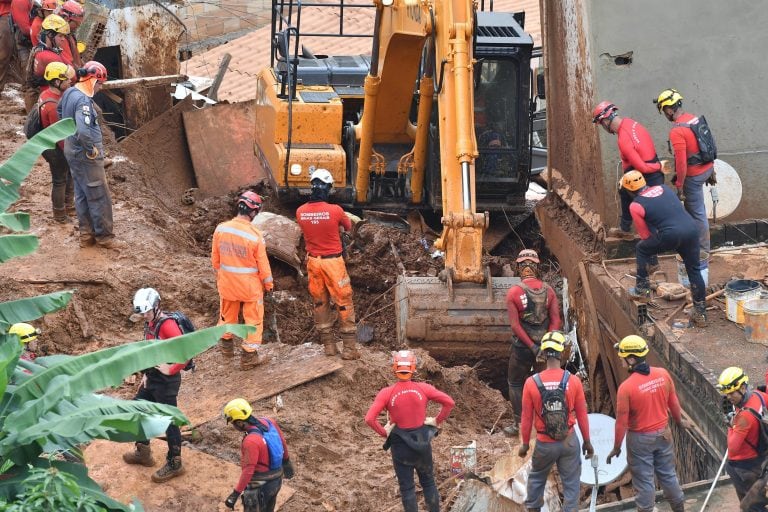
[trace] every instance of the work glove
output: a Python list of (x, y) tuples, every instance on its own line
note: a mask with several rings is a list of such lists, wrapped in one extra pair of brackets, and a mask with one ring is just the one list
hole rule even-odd
[(522, 457), (526, 457), (527, 454), (529, 450), (529, 445), (527, 444), (521, 443), (518, 450), (518, 456), (522, 458)]
[(617, 448), (613, 448), (609, 454), (608, 455), (606, 460), (606, 464), (610, 464), (613, 457), (615, 457), (619, 456), (621, 452), (621, 448)]
[(285, 461), (284, 461), (282, 466), (283, 470), (283, 474), (286, 479), (292, 479), (294, 476), (294, 468), (292, 464), (291, 460), (287, 460)]
[(85, 154), (86, 158), (93, 160), (97, 159), (100, 155), (100, 153), (97, 147), (95, 145), (90, 152), (86, 152)]
[(585, 459), (591, 459), (594, 454), (594, 449), (591, 443), (592, 442), (588, 440), (583, 443), (582, 447), (582, 451), (585, 457)]
[(679, 425), (682, 429), (687, 430), (689, 430), (693, 428), (693, 424), (692, 422), (688, 420), (683, 418), (680, 423)]
[(540, 350), (540, 345), (533, 343), (529, 348), (535, 357), (538, 357)]
[(270, 289), (265, 291), (264, 297), (264, 301), (268, 303), (274, 303), (274, 289)]
[(436, 427), (438, 426), (435, 417), (426, 417), (424, 422), (424, 426), (425, 425)]
[(705, 183), (711, 185), (709, 186), (714, 186), (718, 183), (717, 182), (716, 174), (713, 169), (713, 173), (710, 176), (706, 181)]
[(389, 422), (387, 422), (383, 427), (386, 432), (387, 436), (389, 436), (396, 425), (396, 424)]
[(234, 511), (234, 507), (237, 501), (237, 500), (241, 493), (236, 490), (232, 490), (234, 491), (229, 495), (225, 501), (225, 506)]
[(685, 202), (686, 197), (682, 188), (678, 188), (677, 191), (677, 195), (678, 199), (682, 202)]

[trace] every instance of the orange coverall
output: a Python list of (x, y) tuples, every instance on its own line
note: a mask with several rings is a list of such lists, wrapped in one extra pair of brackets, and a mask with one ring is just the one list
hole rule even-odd
[[(237, 324), (241, 307), (244, 323), (256, 326), (257, 330), (246, 338), (241, 345), (244, 352), (254, 352), (262, 342), (264, 309), (263, 300), (264, 291), (271, 291), (274, 286), (264, 238), (260, 231), (251, 224), (247, 218), (237, 217), (231, 220), (218, 225), (213, 236), (211, 260), (216, 273), (218, 291), (220, 296), (220, 317), (217, 325), (229, 323)], [(231, 339), (233, 334), (225, 333), (223, 339)]]

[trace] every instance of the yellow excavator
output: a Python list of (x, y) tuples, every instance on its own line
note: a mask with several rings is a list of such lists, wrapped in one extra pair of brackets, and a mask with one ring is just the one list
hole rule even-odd
[(442, 211), (442, 232), (434, 246), (445, 253), (445, 267), (438, 277), (400, 277), (396, 292), (397, 328), (400, 341), (427, 349), (438, 358), (460, 361), (506, 355), (510, 336), (504, 295), (518, 278), (492, 277), (483, 262), (483, 235), (489, 224), (489, 211), (520, 212), (523, 208), (530, 175), (531, 78), (530, 61), (534, 41), (523, 31), (524, 13), (504, 13), (482, 10), (471, 0), (374, 0), (375, 14), (371, 56), (316, 56), (298, 44), (301, 33), (301, 4), (274, 0), (273, 7), (273, 64), (259, 75), (256, 102), (256, 153), (282, 198), (297, 199), (310, 193), (309, 175), (316, 166), (328, 169), (334, 177), (335, 201), (345, 206), (402, 212), (410, 207)]

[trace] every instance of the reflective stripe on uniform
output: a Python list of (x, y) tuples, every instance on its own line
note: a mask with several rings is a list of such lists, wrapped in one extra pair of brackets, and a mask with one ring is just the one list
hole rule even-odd
[(241, 274), (245, 274), (258, 273), (258, 268), (250, 267), (238, 267), (227, 265), (222, 264), (219, 269), (232, 273)]
[(255, 242), (259, 242), (259, 237), (255, 234), (240, 230), (230, 226), (220, 226), (215, 229), (216, 232), (227, 233), (242, 237), (248, 240)]
[(264, 284), (273, 282), (273, 278), (274, 277), (270, 276), (268, 278), (264, 279), (264, 281), (262, 282), (266, 283)]

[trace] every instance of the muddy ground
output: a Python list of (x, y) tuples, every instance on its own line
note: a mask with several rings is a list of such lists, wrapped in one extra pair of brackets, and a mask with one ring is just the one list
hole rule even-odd
[[(231, 197), (214, 198), (170, 208), (157, 199), (162, 192), (150, 189), (140, 167), (119, 155), (119, 145), (111, 144), (110, 151), (116, 162), (107, 170), (114, 205), (115, 233), (126, 246), (118, 250), (79, 248), (75, 221), (59, 225), (50, 220), (50, 173), (42, 158), (22, 187), (20, 200), (12, 208), (32, 213), (32, 231), (41, 238), (38, 253), (0, 266), (0, 301), (67, 289), (76, 290), (71, 306), (41, 320), (41, 353), (77, 354), (139, 339), (142, 326), (130, 320), (132, 294), (140, 287), (153, 286), (163, 295), (163, 308), (184, 310), (200, 328), (216, 324), (218, 297), (209, 259), (211, 235), (216, 224), (232, 216)], [(296, 512), (324, 510), (396, 510), (400, 505), (389, 455), (381, 450), (381, 441), (361, 420), (378, 390), (392, 382), (388, 360), (390, 350), (397, 349), (392, 290), (398, 271), (390, 240), (398, 247), (400, 259), (408, 272), (425, 274), (439, 271), (442, 261), (431, 258), (418, 238), (392, 228), (370, 225), (361, 230), (362, 249), (352, 249), (348, 262), (358, 316), (374, 326), (374, 340), (363, 349), (363, 360), (344, 363), (342, 370), (281, 394), (286, 407), (276, 412), (271, 399), (255, 403), (255, 411), (276, 417), (284, 430), (298, 470), (290, 485), (297, 491), (281, 510)], [(478, 469), (489, 469), (497, 456), (515, 449), (516, 442), (499, 433), (509, 407), (500, 392), (481, 382), (470, 367), (443, 368), (425, 355), (420, 378), (431, 382), (452, 395), (458, 404), (434, 446), (438, 482), (446, 482), (450, 475), (449, 447), (478, 440)], [(277, 290), (286, 292), (276, 311), (282, 344), (294, 345), (313, 342), (311, 305), (304, 280), (288, 265), (273, 260)], [(208, 462), (191, 468), (172, 486), (176, 490), (172, 505), (152, 505), (157, 500), (147, 499), (148, 510), (216, 510), (235, 482), (221, 483), (216, 464)], [(201, 426), (202, 442), (186, 446), (184, 450), (201, 450), (223, 461), (238, 461), (239, 436), (220, 420), (220, 404), (211, 405), (209, 420)], [(21, 99), (15, 86), (8, 86), (0, 99), (0, 162), (8, 158), (25, 140), (21, 128), (24, 118)], [(191, 379), (181, 392), (204, 398), (207, 388), (232, 379), (259, 379), (257, 370), (247, 375), (231, 368), (215, 350), (198, 357), (207, 379)], [(153, 485), (147, 477), (134, 479), (135, 489), (117, 489), (114, 481), (103, 482), (117, 494), (151, 496)], [(127, 471), (118, 456), (126, 447), (113, 448), (114, 472)], [(113, 393), (130, 398), (133, 389), (127, 385)], [(445, 498), (453, 487), (453, 480), (440, 488)], [(500, 256), (491, 262), (499, 268), (509, 261)], [(266, 210), (281, 210), (267, 199)]]

